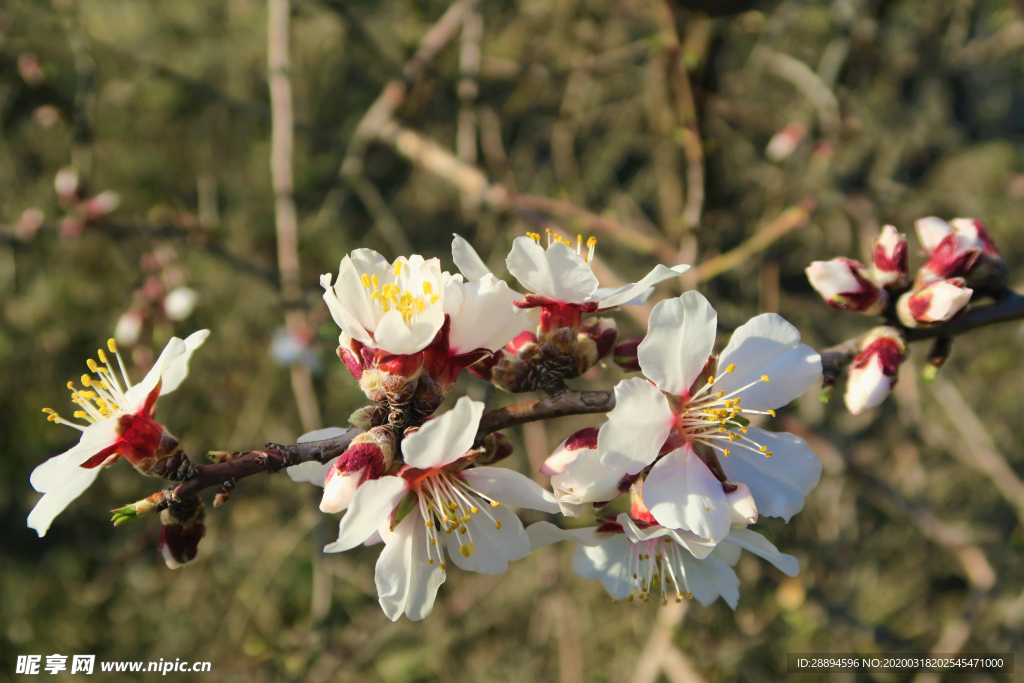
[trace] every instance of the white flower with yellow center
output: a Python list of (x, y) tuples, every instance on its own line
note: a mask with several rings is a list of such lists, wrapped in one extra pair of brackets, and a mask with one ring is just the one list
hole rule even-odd
[(805, 392), (821, 375), (821, 356), (801, 342), (799, 331), (776, 314), (761, 314), (737, 329), (715, 365), (711, 356), (716, 337), (717, 315), (705, 297), (692, 291), (656, 305), (650, 318), (648, 333), (638, 348), (638, 360), (645, 377), (624, 380), (615, 387), (616, 404), (598, 435), (598, 448), (603, 465), (635, 475), (653, 464), (644, 483), (644, 497), (654, 518), (665, 527), (689, 530), (715, 544), (726, 536), (730, 527), (729, 507), (721, 479), (712, 470), (716, 460), (729, 481), (748, 485), (760, 514), (788, 519), (802, 508), (804, 496), (818, 483), (821, 464), (803, 440), (791, 434), (771, 432), (748, 425), (748, 415), (769, 415)]
[(712, 550), (698, 559), (688, 549), (693, 546), (675, 530), (634, 520), (624, 512), (616, 518), (604, 518), (598, 527), (564, 530), (546, 522), (535, 523), (527, 529), (532, 551), (562, 540), (578, 542), (573, 564), (574, 572), (583, 578), (600, 580), (613, 601), (649, 601), (652, 595), (664, 605), (671, 599), (695, 598), (706, 607), (721, 596), (734, 610), (737, 605), (739, 580), (731, 567), (738, 561), (741, 551), (745, 549), (769, 561), (789, 576), (795, 576), (800, 568), (794, 557), (780, 553), (777, 548), (761, 535), (742, 527), (735, 528)]
[(331, 274), (321, 275), (321, 285), (325, 288), (324, 298), (335, 321), (343, 331), (361, 344), (399, 355), (415, 354), (430, 344), (444, 323), (444, 277), (437, 258), (425, 259), (420, 256), (400, 257), (392, 264), (374, 250), (357, 249), (341, 261), (337, 280), (332, 284)]
[[(689, 269), (689, 265), (678, 265), (670, 268), (659, 264), (639, 282), (616, 288), (602, 288), (591, 267), (595, 254), (597, 240), (592, 237), (585, 242), (580, 234), (575, 244), (549, 230), (547, 236), (547, 248), (541, 246), (541, 235), (534, 233), (516, 239), (506, 260), (508, 270), (531, 294), (517, 305), (524, 307), (551, 304), (571, 305), (588, 311), (608, 309), (616, 306), (643, 304), (653, 291), (653, 286), (667, 279), (681, 275)], [(453, 259), (467, 280), (477, 280), (490, 271), (469, 243), (456, 234), (453, 243)]]
[(98, 350), (99, 363), (91, 358), (88, 363), (92, 375), (82, 375), (83, 388), (77, 388), (69, 381), (73, 401), (78, 407), (73, 416), (84, 423), (77, 423), (64, 419), (51, 409), (44, 409), (49, 421), (69, 426), (82, 432), (79, 443), (66, 452), (51, 458), (34, 469), (30, 481), (34, 489), (44, 494), (28, 516), (28, 526), (36, 530), (40, 537), (45, 535), (54, 518), (93, 483), (103, 466), (108, 466), (123, 455), (140, 471), (147, 472), (157, 458), (178, 445), (153, 418), (158, 397), (174, 391), (188, 374), (188, 363), (193, 352), (202, 345), (209, 334), (209, 330), (201, 330), (184, 339), (172, 338), (141, 383), (132, 385), (113, 339), (107, 343), (116, 360), (116, 369), (104, 351)]
[(378, 531), (386, 545), (376, 564), (376, 581), (381, 607), (392, 621), (404, 614), (415, 621), (424, 618), (432, 609), (438, 587), (445, 581), (446, 555), (461, 569), (488, 574), (503, 574), (509, 562), (527, 556), (530, 544), (519, 518), (504, 504), (550, 512), (559, 511), (553, 496), (527, 477), (503, 467), (467, 467), (472, 463), (463, 457), (473, 446), (484, 405), (463, 396), (450, 411), (431, 420), (400, 443), (405, 466), (396, 474), (361, 483), (340, 523), (338, 540), (324, 548), (325, 552), (343, 552), (364, 543)]

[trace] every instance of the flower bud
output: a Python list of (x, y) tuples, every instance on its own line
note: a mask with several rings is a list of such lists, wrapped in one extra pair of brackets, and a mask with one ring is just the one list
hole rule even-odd
[(334, 463), (327, 473), (324, 483), (324, 492), (320, 505), (321, 511), (328, 513), (338, 513), (347, 509), (358, 487), (366, 480), (379, 478), (385, 474), (393, 461), (395, 451), (397, 447), (397, 438), (391, 426), (378, 426), (355, 437), (347, 450)]
[(869, 279), (869, 272), (865, 266), (854, 260), (840, 257), (827, 261), (814, 261), (806, 269), (807, 276), (811, 284), (833, 308), (871, 315), (880, 313), (888, 302), (888, 294)]
[(196, 556), (199, 543), (205, 534), (205, 510), (202, 502), (197, 496), (177, 503), (173, 503), (161, 512), (160, 517), (162, 525), (158, 546), (168, 567), (172, 569), (176, 569), (194, 560)]
[(963, 278), (952, 278), (945, 280), (936, 280), (901, 296), (897, 304), (897, 313), (901, 322), (908, 328), (927, 326), (949, 321), (965, 310), (974, 291), (966, 287)]
[(571, 435), (561, 443), (539, 468), (540, 473), (550, 477), (563, 474), (577, 457), (580, 451), (584, 449), (597, 449), (598, 428), (590, 427), (578, 431)]
[(872, 331), (865, 339), (861, 347), (861, 351), (853, 360), (849, 369), (845, 397), (846, 406), (852, 414), (859, 414), (865, 409), (880, 405), (897, 381), (899, 367), (905, 356), (905, 343), (899, 330), (891, 327), (879, 327)]
[(596, 361), (607, 356), (612, 350), (618, 335), (615, 319), (607, 318), (592, 318), (581, 324), (580, 331), (580, 336), (586, 337), (594, 342), (596, 349)]
[(948, 223), (937, 218), (920, 219), (916, 224), (923, 247), (930, 255), (929, 261), (919, 270), (915, 283), (916, 288), (933, 281), (958, 277), (965, 278), (971, 286), (995, 290), (1004, 287), (1006, 282), (1006, 269), (1004, 260), (981, 222), (973, 219), (958, 218)]
[(730, 510), (731, 526), (735, 528), (744, 528), (751, 524), (756, 523), (758, 518), (755, 502), (747, 485), (741, 483), (730, 485), (736, 487), (731, 491), (726, 491), (726, 500)]
[(513, 452), (513, 445), (504, 434), (499, 432), (489, 434), (485, 436), (481, 445), (478, 449), (474, 449), (480, 454), (475, 456), (473, 462), (478, 466), (489, 465), (509, 457)]
[(614, 350), (613, 355), (613, 361), (623, 370), (627, 372), (637, 372), (641, 370), (638, 358), (638, 347), (644, 338), (630, 338), (617, 345)]
[(898, 232), (893, 225), (885, 225), (880, 234), (872, 243), (872, 274), (875, 282), (888, 289), (897, 289), (905, 287), (909, 282), (908, 249), (906, 237)]
[(188, 318), (194, 310), (197, 298), (197, 293), (192, 289), (186, 286), (180, 286), (171, 290), (165, 297), (163, 301), (163, 309), (168, 318), (173, 321), (182, 321)]
[(82, 204), (82, 207), (88, 220), (96, 220), (114, 211), (120, 204), (121, 198), (117, 192), (109, 191), (105, 191), (91, 198)]
[(362, 407), (353, 412), (347, 421), (355, 427), (364, 431), (368, 431), (373, 428), (384, 424), (387, 419), (387, 411), (380, 406), (375, 404)]
[(765, 150), (765, 157), (774, 162), (781, 162), (793, 153), (807, 135), (807, 128), (801, 123), (794, 123), (786, 126), (777, 132), (770, 140)]

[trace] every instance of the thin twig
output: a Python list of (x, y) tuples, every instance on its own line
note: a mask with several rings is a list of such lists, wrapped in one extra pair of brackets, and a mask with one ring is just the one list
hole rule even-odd
[[(277, 246), (282, 298), (288, 309), (286, 313), (286, 324), (290, 332), (295, 333), (307, 326), (305, 311), (299, 308), (303, 298), (300, 280), (300, 265), (298, 247), (298, 220), (293, 195), (292, 159), (294, 131), (291, 84), (289, 74), (289, 36), (290, 0), (268, 0), (268, 83), (270, 92), (272, 123), (270, 164), (275, 201), (275, 218), (277, 234)], [(320, 427), (319, 408), (309, 368), (305, 363), (297, 362), (290, 367), (292, 386), (304, 431), (312, 431)]]

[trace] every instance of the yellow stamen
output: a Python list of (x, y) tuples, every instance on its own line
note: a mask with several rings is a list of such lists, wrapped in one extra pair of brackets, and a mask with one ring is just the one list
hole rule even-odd
[(92, 372), (95, 373), (98, 371), (98, 365), (95, 360), (91, 358), (87, 360), (87, 365)]
[(729, 457), (730, 453), (730, 450), (728, 449), (723, 449), (723, 454), (725, 457)]
[(54, 409), (50, 408), (44, 408), (43, 407), (42, 412), (47, 414), (50, 415), (56, 415), (57, 413)]
[(98, 349), (98, 356), (100, 360), (100, 362), (106, 364), (108, 361), (106, 355), (102, 349)]
[(762, 380), (760, 381), (768, 382), (770, 381), (770, 377), (767, 375), (762, 375), (760, 379)]
[(111, 338), (107, 341), (107, 346), (110, 352), (115, 354), (118, 352), (116, 343), (115, 339)]
[(776, 418), (776, 414), (774, 410), (769, 409), (769, 410), (765, 411), (771, 416)]
[(499, 530), (501, 529), (501, 522), (500, 520), (496, 520), (495, 522), (496, 526), (496, 529)]
[(731, 364), (726, 368), (726, 372), (729, 373), (733, 372), (735, 369), (735, 364)]

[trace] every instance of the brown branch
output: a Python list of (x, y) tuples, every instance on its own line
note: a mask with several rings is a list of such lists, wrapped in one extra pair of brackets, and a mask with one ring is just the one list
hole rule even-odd
[[(939, 338), (952, 338), (979, 328), (1000, 323), (1024, 319), (1024, 296), (1015, 292), (1009, 292), (1006, 296), (996, 303), (972, 309), (958, 319), (936, 326), (902, 330), (907, 341), (911, 342)], [(860, 343), (866, 335), (862, 335), (826, 349), (821, 352), (823, 368), (826, 378), (837, 379), (859, 351)]]
[[(192, 496), (207, 488), (236, 482), (240, 479), (263, 472), (275, 472), (288, 467), (311, 461), (325, 462), (343, 453), (360, 430), (350, 429), (346, 434), (326, 440), (289, 445), (268, 444), (264, 449), (230, 454), (231, 460), (208, 465), (192, 465), (190, 476), (176, 489), (176, 495), (181, 498)], [(554, 396), (484, 412), (479, 428), (478, 439), (491, 433), (529, 422), (573, 415), (607, 412), (614, 407), (615, 399), (612, 391), (567, 391)]]

